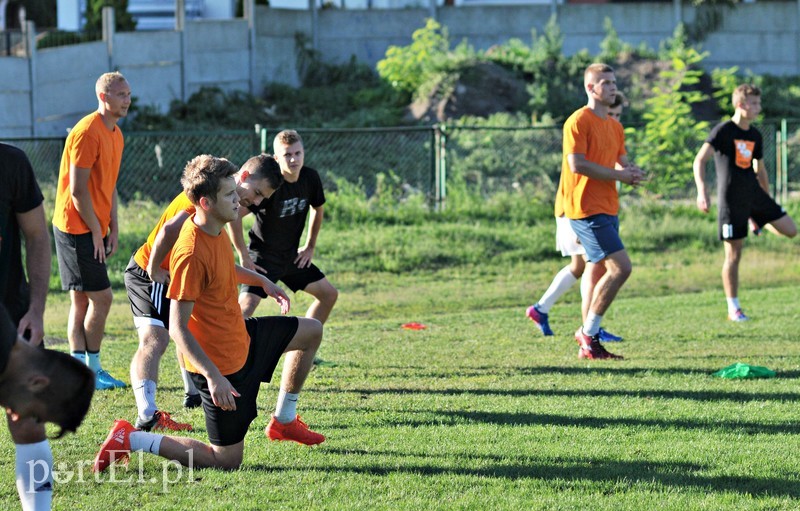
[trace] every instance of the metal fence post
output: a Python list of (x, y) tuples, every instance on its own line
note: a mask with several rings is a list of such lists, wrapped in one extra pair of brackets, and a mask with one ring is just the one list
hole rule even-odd
[(782, 195), (782, 175), (784, 171), (783, 166), (783, 160), (782, 156), (783, 150), (783, 145), (781, 139), (782, 135), (780, 130), (776, 130), (775, 136), (776, 152), (776, 160), (775, 179), (773, 197), (780, 202)]
[(783, 118), (781, 121), (781, 127), (780, 131), (781, 135), (780, 151), (781, 157), (782, 176), (781, 185), (782, 196), (781, 197), (781, 202), (785, 204), (788, 200), (788, 175), (789, 171), (788, 164), (788, 130), (787, 119)]
[(446, 159), (447, 145), (446, 125), (441, 125), (437, 124), (433, 126), (434, 131), (435, 163), (434, 169), (435, 169), (434, 189), (435, 197), (435, 211), (444, 211), (446, 203), (446, 171), (447, 161)]
[(263, 153), (268, 153), (267, 129), (263, 127), (260, 127), (260, 152)]
[(114, 70), (114, 47), (113, 43), (116, 30), (115, 23), (115, 15), (114, 8), (110, 6), (104, 6), (102, 9), (102, 36), (103, 40), (106, 44), (108, 61), (108, 70)]
[(37, 98), (35, 94), (37, 87), (37, 59), (36, 32), (35, 23), (32, 21), (26, 21), (23, 34), (25, 46), (26, 57), (28, 64), (28, 69), (30, 89), (28, 96), (30, 104), (29, 112), (31, 127), (30, 132), (32, 137), (36, 137), (38, 133), (37, 128), (37, 120), (38, 110), (36, 104)]

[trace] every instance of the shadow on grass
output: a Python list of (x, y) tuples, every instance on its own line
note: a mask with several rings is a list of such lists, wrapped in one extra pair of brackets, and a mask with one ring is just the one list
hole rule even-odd
[[(614, 375), (639, 377), (644, 376), (668, 376), (672, 375), (699, 376), (708, 376), (719, 368), (708, 369), (702, 368), (687, 368), (681, 367), (659, 368), (621, 366), (617, 365), (574, 366), (541, 366), (519, 367), (477, 366), (468, 366), (460, 368), (448, 368), (436, 371), (430, 367), (418, 366), (414, 367), (390, 366), (372, 367), (371, 370), (386, 372), (389, 377), (396, 373), (409, 377), (419, 378), (423, 377), (440, 378), (444, 377), (449, 378), (455, 375), (462, 377), (475, 377), (488, 375), (509, 376), (562, 375), (566, 376), (585, 375), (594, 375), (601, 376)], [(780, 373), (781, 377), (785, 377), (785, 373)]]
[[(744, 420), (695, 420), (675, 419), (671, 420), (643, 419), (632, 417), (604, 417), (526, 413), (457, 411), (415, 409), (413, 413), (418, 414), (429, 415), (432, 419), (402, 419), (394, 418), (381, 421), (381, 426), (390, 427), (444, 427), (474, 423), (490, 424), (504, 426), (541, 426), (550, 427), (555, 426), (600, 429), (618, 427), (640, 427), (656, 430), (694, 430), (732, 432), (751, 435), (760, 434), (797, 434), (798, 429), (795, 422), (764, 423)], [(314, 409), (337, 413), (351, 411), (353, 409), (321, 406)], [(328, 429), (339, 429), (334, 425), (328, 425)]]
[(544, 397), (569, 397), (573, 398), (590, 397), (618, 397), (648, 399), (675, 399), (708, 402), (730, 401), (740, 403), (756, 401), (764, 401), (795, 402), (800, 400), (800, 393), (784, 392), (769, 393), (765, 392), (723, 391), (644, 390), (588, 389), (493, 389), (469, 388), (439, 388), (435, 389), (425, 388), (398, 388), (390, 388), (366, 389), (362, 388), (342, 389), (333, 388), (317, 389), (323, 393), (354, 393), (364, 396), (390, 394), (450, 395), (455, 396), (461, 395), (527, 397), (535, 396)]
[[(677, 488), (681, 491), (688, 487), (694, 487), (705, 491), (728, 492), (750, 496), (800, 497), (800, 484), (789, 479), (736, 476), (708, 476), (696, 473), (707, 469), (696, 464), (643, 461), (565, 460), (561, 458), (545, 464), (541, 459), (534, 462), (504, 462), (491, 457), (471, 456), (481, 468), (457, 468), (436, 466), (436, 460), (429, 464), (419, 464), (418, 459), (413, 463), (395, 465), (389, 468), (383, 464), (365, 462), (359, 466), (326, 465), (317, 467), (307, 467), (327, 473), (348, 473), (360, 475), (379, 476), (406, 474), (413, 476), (459, 476), (518, 480), (523, 479), (534, 479), (553, 482), (563, 488), (564, 481), (578, 483), (605, 483), (613, 485), (602, 490), (605, 494), (635, 491), (634, 485), (643, 484)], [(373, 456), (394, 456), (400, 458), (408, 456), (404, 453), (391, 452), (387, 453), (349, 450), (330, 450), (333, 453), (348, 457), (348, 463), (352, 464), (354, 455)], [(262, 465), (255, 465), (253, 469), (273, 472), (298, 470), (293, 466)], [(426, 455), (413, 455), (419, 457), (432, 458)]]
[[(787, 422), (771, 424), (766, 424), (758, 422), (721, 420), (716, 421), (690, 420), (679, 419), (675, 420), (642, 419), (627, 417), (582, 417), (567, 415), (524, 413), (506, 413), (455, 411), (436, 411), (437, 418), (441, 421), (447, 422), (448, 417), (452, 423), (476, 422), (486, 424), (528, 426), (552, 426), (602, 428), (621, 426), (628, 427), (643, 427), (659, 429), (709, 430), (742, 431), (749, 434), (797, 434), (797, 425), (793, 422)], [(416, 426), (431, 425), (431, 423), (421, 423)], [(403, 425), (414, 426), (414, 424), (404, 423)]]

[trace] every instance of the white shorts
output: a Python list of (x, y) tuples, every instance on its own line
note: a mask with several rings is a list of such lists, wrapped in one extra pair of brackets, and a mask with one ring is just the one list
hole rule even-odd
[(556, 217), (557, 230), (556, 233), (556, 249), (560, 251), (562, 256), (585, 255), (585, 250), (578, 240), (578, 238), (571, 226), (570, 221), (566, 216)]

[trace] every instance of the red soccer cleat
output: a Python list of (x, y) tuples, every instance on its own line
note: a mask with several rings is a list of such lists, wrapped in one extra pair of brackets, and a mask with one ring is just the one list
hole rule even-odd
[(580, 347), (579, 346), (578, 358), (582, 359), (599, 360), (605, 359), (607, 360), (612, 359), (621, 360), (625, 357), (608, 352), (600, 342), (599, 339), (599, 334), (591, 337), (584, 333), (581, 327), (575, 332), (575, 337)]
[(310, 430), (306, 424), (301, 419), (298, 415), (295, 420), (289, 423), (285, 424), (278, 422), (274, 416), (265, 430), (265, 434), (272, 440), (285, 440), (294, 441), (306, 445), (316, 445), (325, 441), (325, 436)]
[(101, 472), (107, 469), (113, 463), (117, 461), (121, 461), (128, 462), (130, 451), (130, 434), (135, 431), (138, 431), (133, 425), (124, 420), (116, 420), (95, 458), (93, 466), (93, 472)]

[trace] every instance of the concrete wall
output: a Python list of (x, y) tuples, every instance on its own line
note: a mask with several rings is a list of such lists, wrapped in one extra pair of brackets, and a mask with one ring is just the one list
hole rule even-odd
[(28, 59), (13, 57), (7, 57), (0, 60), (0, 113), (0, 136), (11, 137), (25, 137), (30, 136), (33, 124), (30, 97), (30, 71)]
[[(427, 8), (388, 10), (347, 10), (327, 9), (316, 12), (256, 7), (252, 28), (247, 19), (187, 21), (184, 31), (116, 33), (107, 41), (33, 51), (31, 58), (0, 57), (0, 137), (63, 136), (76, 120), (97, 107), (93, 89), (95, 78), (107, 70), (118, 69), (128, 78), (140, 105), (153, 105), (164, 111), (173, 99), (185, 99), (205, 85), (259, 94), (269, 81), (299, 86), (297, 63), (297, 33), (310, 45), (316, 41), (316, 49), (327, 62), (344, 62), (353, 56), (372, 67), (382, 58), (390, 45), (409, 45), (413, 31), (423, 26), (431, 11)], [(677, 8), (671, 3), (592, 4), (475, 6), (443, 7), (436, 10), (437, 19), (448, 29), (453, 46), (465, 39), (479, 51), (516, 37), (530, 46), (533, 29), (540, 35), (553, 12), (557, 12), (567, 54), (585, 49), (596, 54), (605, 35), (603, 20), (609, 17), (622, 40), (635, 46), (644, 43), (653, 49), (672, 35), (679, 19), (692, 23), (698, 12), (689, 4)], [(703, 64), (709, 69), (734, 66), (757, 73), (800, 75), (800, 1), (742, 3), (724, 13), (720, 27), (709, 35), (702, 48), (711, 52)]]

